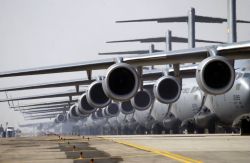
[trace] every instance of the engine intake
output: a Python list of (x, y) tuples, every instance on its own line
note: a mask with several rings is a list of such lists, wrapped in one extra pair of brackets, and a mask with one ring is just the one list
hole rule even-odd
[(145, 89), (143, 90), (142, 90), (136, 93), (136, 94), (131, 100), (132, 105), (135, 109), (143, 111), (144, 110), (148, 109), (152, 104), (152, 97), (149, 91)]
[(135, 110), (131, 103), (130, 99), (129, 101), (121, 102), (119, 105), (119, 107), (122, 113), (126, 115), (126, 114), (130, 114), (134, 112)]
[(137, 72), (134, 67), (128, 64), (124, 63), (118, 63), (113, 65), (108, 68), (108, 72), (103, 82), (103, 88), (106, 95), (112, 99), (118, 101), (127, 101), (133, 97), (136, 93), (139, 87), (139, 80)]
[(88, 103), (93, 107), (96, 108), (102, 108), (108, 106), (111, 102), (110, 98), (108, 98), (104, 92), (102, 85), (102, 81), (96, 81), (92, 83), (89, 87), (86, 95)]
[(69, 110), (69, 118), (78, 118), (78, 115), (76, 109), (77, 111), (77, 105), (72, 105)]
[[(80, 117), (85, 117), (89, 116), (89, 114), (81, 112), (81, 111), (77, 105), (76, 111), (77, 115)], [(76, 105), (78, 104), (74, 104)]]
[(232, 87), (234, 83), (235, 77), (235, 72), (233, 67), (230, 63), (225, 57), (218, 56), (214, 56), (205, 59), (200, 63), (197, 69), (196, 74), (196, 79), (199, 86), (204, 92), (209, 94), (216, 95), (223, 94), (230, 90)]
[(79, 109), (80, 112), (85, 115), (88, 114), (89, 114), (95, 111), (97, 109), (93, 107), (88, 103), (87, 99), (86, 94), (87, 93), (85, 93), (81, 95), (78, 101), (78, 105)]
[(164, 76), (160, 78), (156, 81), (156, 82), (153, 89), (154, 95), (159, 102), (166, 104), (172, 103), (178, 100), (180, 96), (181, 92), (181, 87), (180, 83), (177, 78), (176, 78), (172, 76)]
[(110, 105), (105, 108), (105, 114), (109, 117), (111, 117), (118, 116), (119, 112), (119, 108), (118, 104), (114, 103), (111, 103)]
[(62, 114), (58, 114), (55, 119), (56, 124), (57, 123), (60, 123), (65, 121), (65, 116)]

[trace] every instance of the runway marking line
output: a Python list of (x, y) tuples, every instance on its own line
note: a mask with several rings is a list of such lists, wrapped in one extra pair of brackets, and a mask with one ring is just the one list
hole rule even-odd
[(175, 160), (180, 161), (178, 162), (189, 163), (202, 163), (202, 161), (198, 160), (194, 160), (194, 159), (183, 156), (178, 154), (174, 154), (174, 153), (162, 150), (154, 149), (153, 148), (140, 145), (132, 143), (127, 141), (122, 140), (118, 140), (110, 139), (117, 143), (126, 145), (132, 147), (146, 151), (161, 155), (172, 159)]

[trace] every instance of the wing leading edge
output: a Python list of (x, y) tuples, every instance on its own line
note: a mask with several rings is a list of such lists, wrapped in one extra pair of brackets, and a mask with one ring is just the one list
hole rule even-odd
[[(152, 54), (141, 55), (130, 57), (124, 57), (123, 62), (130, 64), (134, 66), (149, 66), (154, 65), (175, 64), (190, 63), (199, 62), (208, 57), (210, 49), (215, 49), (218, 55), (226, 57), (229, 59), (250, 59), (250, 40), (245, 42), (241, 42), (229, 44), (220, 45), (203, 47), (189, 49), (179, 50), (167, 52), (160, 52)], [(0, 72), (0, 77), (8, 77), (30, 75), (46, 74), (55, 73), (69, 72), (80, 71), (85, 71), (92, 70), (105, 69), (112, 65), (112, 64), (116, 63), (116, 58), (111, 58), (109, 59), (92, 61), (67, 64), (48, 67), (33, 68), (29, 69), (20, 70), (4, 72)]]

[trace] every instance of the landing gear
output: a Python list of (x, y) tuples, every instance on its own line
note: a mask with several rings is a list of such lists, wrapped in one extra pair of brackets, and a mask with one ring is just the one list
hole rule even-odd
[(123, 134), (126, 135), (131, 135), (132, 133), (132, 132), (130, 128), (126, 126), (124, 126), (122, 130), (123, 130)]
[(194, 123), (188, 122), (186, 127), (188, 135), (189, 134), (193, 134), (195, 130), (195, 126)]
[(202, 128), (195, 128), (196, 133), (199, 134), (204, 134), (204, 129)]
[(163, 126), (157, 123), (157, 124), (152, 125), (151, 130), (151, 134), (162, 134), (162, 130), (163, 132), (164, 130)]
[(242, 119), (241, 122), (241, 135), (250, 135), (250, 120), (248, 119)]
[(143, 135), (143, 134), (147, 134), (147, 131), (145, 127), (138, 125), (136, 128), (136, 134)]
[(213, 124), (209, 126), (208, 129), (208, 133), (210, 134), (214, 134), (216, 130), (216, 128), (215, 124)]

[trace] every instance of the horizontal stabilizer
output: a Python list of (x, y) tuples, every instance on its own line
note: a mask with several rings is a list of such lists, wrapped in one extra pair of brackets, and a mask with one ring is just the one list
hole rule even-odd
[[(123, 40), (113, 41), (109, 41), (106, 43), (114, 43), (131, 42), (135, 42), (146, 43), (150, 43), (155, 42), (153, 43), (162, 42), (166, 42), (166, 37), (151, 37), (153, 38), (149, 38), (135, 39)], [(183, 43), (187, 43), (188, 41), (188, 39), (183, 37), (172, 36), (171, 39), (172, 42)], [(225, 42), (215, 41), (205, 40), (199, 39), (194, 40), (197, 42), (210, 43), (223, 43)]]
[[(223, 18), (212, 17), (204, 16), (195, 16), (195, 22), (208, 23), (222, 23), (227, 22), (227, 19)], [(237, 20), (237, 23), (250, 23), (250, 21), (241, 20)]]
[[(180, 17), (175, 17), (159, 18), (144, 19), (128, 20), (120, 21), (116, 21), (116, 23), (120, 23), (137, 22), (150, 22), (155, 21), (159, 23), (165, 23), (182, 22), (188, 22), (188, 17), (186, 16), (178, 16)], [(195, 18), (195, 22), (206, 23), (222, 23), (227, 22), (227, 19), (223, 18), (216, 17), (202, 16), (196, 15)], [(250, 23), (250, 21), (242, 20), (237, 20), (238, 23)]]
[[(114, 52), (100, 53), (98, 54), (101, 55), (116, 55), (131, 54), (149, 54), (149, 50), (137, 50), (133, 51), (126, 51)], [(154, 50), (154, 52), (163, 52), (163, 50)]]
[(187, 22), (188, 19), (187, 16), (182, 16), (178, 17), (174, 17), (162, 18), (158, 18), (144, 19), (130, 20), (120, 21), (116, 21), (116, 23), (120, 23), (135, 22), (148, 22), (155, 21), (159, 23), (172, 22)]

